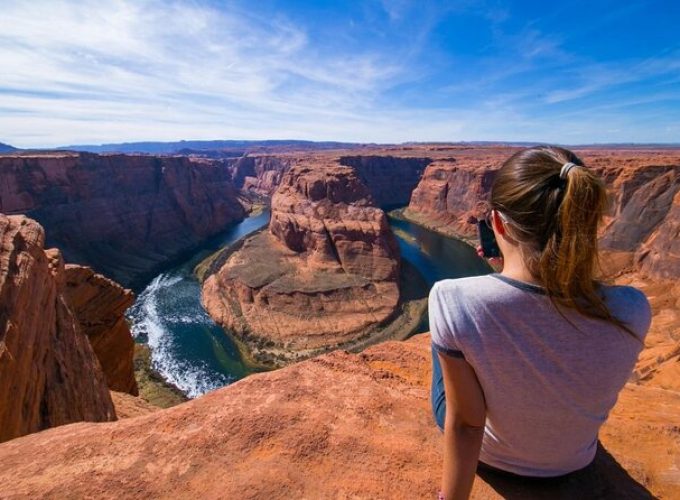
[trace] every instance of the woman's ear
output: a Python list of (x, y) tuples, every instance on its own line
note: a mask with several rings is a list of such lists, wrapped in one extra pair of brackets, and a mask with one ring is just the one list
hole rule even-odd
[(492, 210), (491, 215), (491, 219), (494, 232), (499, 235), (505, 236), (506, 232), (506, 228), (505, 227), (502, 219), (499, 214), (496, 210)]

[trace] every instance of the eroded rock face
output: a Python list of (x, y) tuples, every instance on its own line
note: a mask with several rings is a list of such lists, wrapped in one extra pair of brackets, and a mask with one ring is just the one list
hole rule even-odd
[(396, 280), (398, 273), (398, 248), (383, 211), (374, 207), (369, 190), (359, 179), (355, 170), (351, 168), (333, 165), (326, 166), (315, 165), (295, 167), (284, 179), (272, 200), (272, 214), (269, 227), (270, 233), (292, 251), (306, 254), (307, 260), (322, 266), (328, 263), (333, 266), (339, 263), (345, 273), (377, 281)]
[(65, 266), (65, 281), (64, 294), (69, 307), (74, 314), (81, 327), (81, 331), (87, 335), (104, 373), (109, 389), (120, 392), (125, 392), (136, 396), (138, 392), (133, 366), (134, 342), (124, 314), (134, 301), (134, 296), (130, 290), (125, 289), (118, 284), (87, 267), (69, 264)]
[(605, 250), (629, 253), (634, 260), (636, 267), (653, 278), (680, 278), (680, 210), (680, 154), (678, 154), (674, 165), (651, 165), (642, 158), (635, 163), (621, 166), (613, 159), (607, 164), (598, 167), (607, 181), (614, 205), (609, 223), (605, 228), (600, 242)]
[(383, 211), (373, 206), (369, 193), (352, 168), (335, 165), (294, 166), (287, 173), (272, 200), (272, 212), (269, 230), (248, 238), (241, 247), (220, 261), (218, 268), (203, 284), (203, 303), (213, 318), (246, 341), (260, 361), (293, 360), (363, 339), (391, 319), (399, 302), (399, 257), (398, 248)]
[(61, 248), (67, 261), (85, 264), (127, 286), (138, 285), (162, 265), (224, 230), (233, 222), (243, 219), (244, 210), (238, 200), (228, 167), (212, 160), (191, 161), (187, 158), (63, 153), (50, 153), (43, 155), (16, 155), (0, 157), (0, 212), (29, 215), (45, 226), (49, 245)]
[(445, 161), (437, 161), (428, 166), (421, 181), (413, 192), (405, 215), (417, 222), (446, 233), (467, 236), (476, 235), (476, 227), (468, 221), (482, 217), (487, 206), (486, 202), (496, 171), (502, 162), (501, 156), (482, 156), (459, 161), (452, 159)]
[(427, 165), (433, 161), (429, 158), (411, 157), (398, 157), (387, 155), (382, 156), (376, 155), (365, 155), (361, 156), (343, 156), (338, 159), (340, 164), (353, 167), (362, 181), (369, 189), (375, 204), (381, 207), (390, 206), (402, 206), (408, 204), (412, 193), (418, 184)]
[(57, 250), (44, 250), (44, 231), (37, 222), (22, 216), (0, 216), (0, 442), (51, 427), (84, 420), (93, 421), (115, 420), (115, 412), (102, 370), (86, 335), (81, 332), (77, 319), (69, 308), (64, 289), (66, 279), (63, 260)]
[[(173, 408), (109, 424), (77, 424), (0, 444), (0, 497), (119, 497), (146, 498), (169, 497), (267, 499), (300, 498), (435, 498), (440, 482), (444, 438), (433, 422), (429, 403), (430, 353), (429, 335), (420, 335), (408, 341), (383, 343), (356, 355), (336, 352), (268, 373), (254, 375), (229, 386)], [(674, 430), (680, 396), (673, 392), (627, 384), (600, 436), (606, 450), (599, 451), (594, 468), (554, 484), (519, 482), (483, 473), (475, 479), (472, 499), (525, 498), (579, 498), (591, 493), (594, 498), (646, 498), (650, 493), (667, 499), (680, 495), (673, 453), (680, 445), (680, 435)]]
[(274, 156), (245, 156), (234, 160), (230, 160), (230, 169), (235, 187), (242, 190), (244, 193), (267, 197), (272, 195), (280, 183), (284, 175), (296, 161), (295, 158)]

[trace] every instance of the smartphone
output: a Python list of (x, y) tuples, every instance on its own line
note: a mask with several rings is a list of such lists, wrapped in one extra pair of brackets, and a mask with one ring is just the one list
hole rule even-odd
[(494, 233), (488, 226), (485, 220), (480, 220), (477, 222), (478, 234), (480, 243), (484, 257), (488, 258), (499, 257), (501, 256), (500, 250), (497, 244)]

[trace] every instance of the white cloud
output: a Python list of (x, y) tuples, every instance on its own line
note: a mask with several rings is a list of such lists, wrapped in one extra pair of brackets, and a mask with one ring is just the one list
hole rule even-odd
[[(429, 35), (442, 13), (470, 8), (476, 16), (488, 11), (481, 2), (470, 0), (455, 3), (435, 2), (426, 6), (412, 0), (380, 0), (373, 7), (384, 10), (392, 21), (365, 36), (385, 43), (345, 46), (352, 41), (350, 31), (319, 43), (308, 28), (278, 14), (263, 19), (231, 2), (219, 10), (199, 0), (115, 0), (104, 2), (93, 0), (4, 0), (0, 17), (0, 141), (23, 147), (144, 140), (293, 138), (371, 142), (474, 140), (533, 140), (566, 142), (565, 136), (589, 143), (607, 130), (621, 140), (674, 140), (677, 118), (670, 114), (659, 116), (659, 126), (644, 130), (607, 103), (576, 110), (550, 111), (615, 86), (663, 75), (667, 86), (659, 91), (623, 96), (619, 104), (677, 98), (678, 53), (635, 62), (606, 65), (584, 61), (563, 50), (560, 34), (547, 36), (530, 25), (516, 33), (504, 34), (502, 25), (511, 13), (504, 11), (490, 14), (496, 43), (484, 57), (446, 66), (456, 55), (443, 54), (430, 44)], [(399, 85), (410, 86), (405, 93), (389, 93)], [(415, 8), (422, 15), (417, 22), (412, 16)]]
[[(353, 110), (369, 106), (373, 97), (402, 71), (399, 66), (374, 53), (342, 54), (329, 58), (312, 50), (304, 31), (283, 18), (258, 19), (246, 13), (220, 11), (198, 3), (122, 0), (107, 3), (88, 0), (79, 2), (55, 1), (11, 2), (4, 5), (0, 25), (1, 97), (0, 138), (26, 146), (55, 145), (82, 140), (105, 141), (158, 138), (159, 123), (169, 124), (164, 138), (202, 137), (213, 134), (222, 137), (242, 137), (295, 136), (287, 127), (304, 118), (311, 122), (327, 122), (340, 118), (352, 120)], [(39, 128), (41, 141), (30, 140)]]

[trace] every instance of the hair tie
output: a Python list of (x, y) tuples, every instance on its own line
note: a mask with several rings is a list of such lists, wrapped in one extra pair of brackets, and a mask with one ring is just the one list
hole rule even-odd
[(571, 169), (576, 167), (580, 167), (580, 165), (577, 165), (571, 162), (566, 162), (562, 167), (560, 173), (560, 178), (563, 179), (567, 179), (568, 174)]

